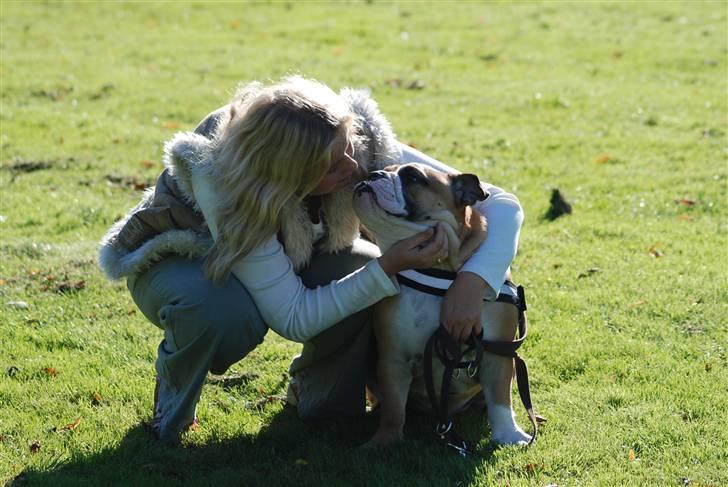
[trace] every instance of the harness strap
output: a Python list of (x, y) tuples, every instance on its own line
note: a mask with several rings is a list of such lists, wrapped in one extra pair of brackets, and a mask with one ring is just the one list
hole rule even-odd
[[(538, 421), (544, 419), (534, 413), (531, 398), (527, 364), (517, 353), (527, 335), (527, 320), (525, 314), (527, 308), (523, 286), (517, 286), (517, 300), (515, 304), (518, 308), (518, 338), (512, 341), (494, 340), (485, 340), (474, 334), (469, 338), (468, 347), (464, 351), (441, 324), (428, 341), (425, 348), (424, 372), (427, 394), (438, 421), (435, 431), (440, 441), (453, 448), (463, 457), (473, 452), (461, 437), (454, 433), (448, 409), (448, 398), (453, 375), (455, 369), (478, 367), (482, 360), (483, 351), (503, 356), (513, 357), (519, 394), (533, 428), (533, 433), (529, 445), (535, 440), (538, 434)], [(442, 382), (439, 403), (435, 392), (432, 364), (435, 353), (445, 366)], [(462, 356), (474, 350), (476, 354), (475, 360), (462, 362)]]

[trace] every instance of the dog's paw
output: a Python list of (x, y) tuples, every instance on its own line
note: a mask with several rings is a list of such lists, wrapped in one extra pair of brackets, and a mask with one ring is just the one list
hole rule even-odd
[(399, 432), (395, 431), (378, 431), (368, 442), (363, 445), (363, 448), (368, 449), (386, 446), (397, 442), (403, 440), (403, 434)]
[(514, 429), (507, 431), (493, 432), (492, 441), (497, 444), (503, 446), (508, 446), (513, 445), (524, 446), (528, 445), (532, 437), (528, 434), (518, 427)]

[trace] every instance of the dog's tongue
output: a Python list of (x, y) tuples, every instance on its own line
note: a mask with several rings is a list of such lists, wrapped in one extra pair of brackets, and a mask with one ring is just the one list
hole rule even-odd
[(396, 215), (406, 216), (405, 202), (400, 181), (396, 176), (389, 178), (383, 178), (372, 181), (369, 184), (374, 191), (377, 197), (377, 202), (380, 207), (389, 213)]

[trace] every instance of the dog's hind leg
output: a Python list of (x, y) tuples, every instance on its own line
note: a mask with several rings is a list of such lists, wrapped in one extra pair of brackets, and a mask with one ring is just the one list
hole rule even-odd
[(372, 447), (386, 445), (401, 440), (403, 436), (403, 428), (405, 423), (407, 398), (412, 378), (412, 372), (411, 365), (401, 357), (388, 358), (380, 356), (378, 363), (377, 372), (379, 383), (381, 414), (378, 430), (369, 442), (363, 446)]
[[(492, 441), (498, 444), (507, 445), (517, 444), (526, 446), (532, 437), (526, 433), (517, 425), (512, 405), (512, 383), (514, 372), (514, 363), (512, 358), (485, 353), (480, 372), (480, 379), (485, 397), (489, 422), (492, 432)], [(518, 312), (516, 308), (510, 304), (497, 302), (485, 303), (483, 331), (485, 339), (504, 340), (513, 340), (517, 329)]]

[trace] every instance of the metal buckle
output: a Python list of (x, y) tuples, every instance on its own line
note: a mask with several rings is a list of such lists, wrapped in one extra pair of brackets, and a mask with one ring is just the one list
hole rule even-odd
[[(452, 428), (452, 421), (449, 421), (447, 425), (443, 423), (437, 423), (435, 427), (435, 433), (444, 438), (444, 434), (445, 436)], [(443, 429), (442, 427), (444, 427), (444, 431)]]
[(475, 361), (473, 361), (468, 363), (467, 371), (468, 377), (472, 379), (478, 372), (479, 367), (475, 363)]
[(470, 453), (467, 447), (464, 442), (461, 446), (456, 445), (450, 442), (447, 442), (447, 446), (451, 447), (456, 450), (456, 451), (461, 457), (466, 458)]

